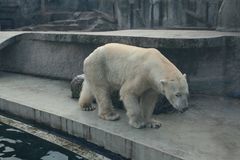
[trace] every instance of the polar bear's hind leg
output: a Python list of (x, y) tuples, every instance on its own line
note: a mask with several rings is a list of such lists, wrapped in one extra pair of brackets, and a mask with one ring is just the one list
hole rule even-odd
[(90, 111), (95, 110), (95, 106), (92, 105), (92, 102), (94, 98), (91, 92), (88, 84), (86, 80), (84, 80), (81, 92), (80, 93), (79, 104), (82, 110), (86, 111)]

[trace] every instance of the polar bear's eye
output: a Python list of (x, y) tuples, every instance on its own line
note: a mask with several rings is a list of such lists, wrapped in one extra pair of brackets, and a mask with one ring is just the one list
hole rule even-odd
[(181, 95), (182, 94), (178, 93), (174, 96), (179, 97), (181, 97)]

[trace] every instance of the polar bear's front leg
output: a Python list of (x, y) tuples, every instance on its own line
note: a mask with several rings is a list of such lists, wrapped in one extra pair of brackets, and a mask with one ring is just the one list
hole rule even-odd
[(106, 88), (102, 87), (93, 87), (93, 88), (95, 95), (96, 100), (98, 105), (98, 113), (99, 117), (105, 120), (112, 120), (110, 121), (118, 120), (120, 118), (119, 114), (115, 113), (113, 110), (112, 104), (110, 96), (110, 93)]
[(159, 128), (161, 125), (162, 124), (158, 121), (151, 119), (152, 115), (155, 105), (157, 101), (158, 95), (155, 91), (151, 90), (147, 90), (149, 91), (144, 92), (142, 96), (140, 98), (140, 106), (142, 110), (142, 114), (146, 122), (147, 122), (146, 125), (149, 128)]
[(145, 122), (143, 117), (142, 116), (141, 111), (139, 107), (138, 98), (134, 95), (126, 94), (128, 95), (123, 96), (122, 99), (124, 103), (124, 105), (127, 111), (127, 115), (129, 118), (129, 124), (134, 127), (137, 128), (144, 128), (146, 126), (146, 122)]
[(134, 127), (137, 128), (143, 128), (146, 126), (146, 122), (143, 117), (140, 108), (138, 98), (134, 93), (135, 88), (137, 88), (136, 83), (130, 82), (125, 82), (125, 83), (120, 90), (120, 94), (121, 100), (122, 100), (127, 111), (127, 115), (129, 118), (129, 124)]

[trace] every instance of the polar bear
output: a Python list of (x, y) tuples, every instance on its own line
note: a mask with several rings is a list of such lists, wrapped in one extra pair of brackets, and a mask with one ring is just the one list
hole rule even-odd
[(122, 44), (116, 43), (109, 43), (94, 50), (84, 61), (84, 65), (83, 70), (85, 75), (85, 79), (83, 83), (82, 90), (80, 94), (79, 103), (82, 110), (92, 110), (96, 109), (91, 104), (93, 99), (95, 98), (98, 105), (98, 116), (105, 120), (117, 120), (121, 117), (114, 111), (110, 97), (112, 91), (119, 90), (120, 99), (123, 101), (129, 119), (129, 123), (132, 127), (139, 128), (147, 127), (158, 128), (161, 126), (160, 122), (151, 119), (151, 118), (157, 98), (159, 94), (165, 95), (168, 100), (173, 106), (175, 108), (180, 111), (184, 111), (188, 106), (188, 95), (189, 93), (186, 75), (181, 73), (173, 64), (156, 49), (152, 48), (144, 48)]

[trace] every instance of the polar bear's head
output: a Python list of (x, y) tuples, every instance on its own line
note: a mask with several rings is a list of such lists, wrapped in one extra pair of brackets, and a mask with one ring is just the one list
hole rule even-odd
[(173, 79), (167, 80), (163, 80), (162, 83), (163, 91), (166, 97), (173, 106), (175, 108), (181, 112), (185, 111), (188, 107), (188, 97), (189, 93), (188, 86), (186, 78), (186, 74), (179, 76)]

